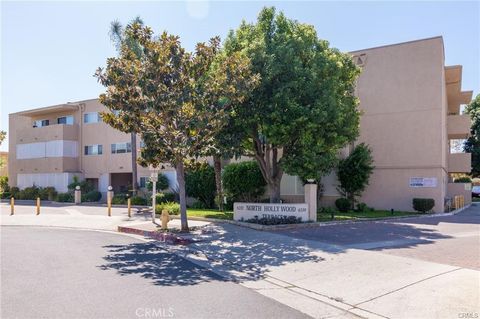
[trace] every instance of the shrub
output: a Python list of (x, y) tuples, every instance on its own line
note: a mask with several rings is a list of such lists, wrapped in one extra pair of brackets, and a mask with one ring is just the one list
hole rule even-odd
[(4, 193), (0, 193), (0, 198), (3, 199), (9, 199), (11, 197), (11, 193), (9, 192), (2, 192)]
[[(165, 174), (159, 173), (158, 176), (158, 180), (156, 183), (156, 190), (158, 191), (165, 190), (169, 188), (169, 181)], [(154, 190), (153, 189), (153, 183), (149, 180), (146, 184), (147, 189), (150, 191)]]
[(119, 205), (123, 205), (127, 204), (127, 199), (126, 194), (115, 194), (112, 199), (112, 204)]
[(40, 189), (36, 186), (34, 185), (30, 187), (27, 187), (19, 192), (18, 194), (18, 198), (24, 200), (34, 200), (38, 198), (36, 197), (40, 197)]
[(330, 216), (333, 221), (335, 215), (337, 211), (334, 208), (330, 207), (321, 207), (318, 211), (319, 214), (321, 215), (325, 215)]
[(335, 204), (338, 210), (342, 212), (347, 212), (351, 207), (351, 202), (349, 199), (345, 198), (341, 197), (343, 198), (338, 198), (335, 202)]
[(82, 202), (96, 202), (101, 200), (102, 194), (98, 191), (94, 190), (82, 195), (81, 197)]
[(435, 203), (434, 199), (430, 198), (413, 198), (412, 205), (413, 203), (413, 209), (420, 212), (424, 213), (432, 210), (435, 204)]
[(156, 198), (156, 204), (164, 203), (169, 202), (175, 202), (176, 200), (175, 196), (176, 197), (174, 193), (157, 193)]
[(300, 217), (292, 216), (280, 216), (264, 217), (258, 218), (258, 216), (255, 216), (255, 218), (245, 220), (245, 222), (258, 224), (265, 225), (273, 225), (288, 224), (292, 224), (301, 223), (301, 219)]
[(188, 196), (196, 199), (204, 204), (204, 208), (214, 208), (215, 204), (216, 187), (215, 178), (215, 173), (214, 168), (207, 163), (193, 163), (187, 167), (185, 174), (185, 182), (186, 192)]
[(470, 177), (466, 176), (462, 177), (459, 177), (454, 179), (454, 183), (471, 183), (472, 181)]
[(15, 197), (13, 198), (18, 198), (18, 193), (19, 195), (20, 189), (17, 187), (11, 187), (10, 190), (11, 196)]
[(164, 209), (166, 209), (170, 215), (171, 214), (176, 215), (180, 213), (180, 206), (178, 203), (172, 202), (167, 202), (165, 203), (157, 204), (155, 210), (156, 214), (161, 214)]
[(256, 202), (264, 194), (266, 183), (256, 161), (244, 161), (246, 162), (233, 163), (226, 166), (222, 175), (222, 179), (225, 193), (229, 199), (230, 202), (238, 201), (251, 202)]
[(6, 176), (0, 176), (0, 192), (9, 192), (8, 177)]
[(199, 201), (197, 201), (193, 203), (190, 207), (193, 209), (206, 209), (209, 207), (206, 207), (204, 203)]
[(68, 193), (58, 193), (57, 196), (56, 201), (61, 202), (73, 202), (74, 200), (73, 194), (66, 192)]
[(95, 190), (94, 185), (91, 183), (85, 180), (81, 181), (78, 180), (80, 179), (76, 176), (73, 176), (73, 182), (68, 185), (68, 189), (72, 191), (74, 191), (76, 187), (76, 186), (80, 186), (80, 191), (81, 189), (82, 194), (86, 194), (90, 192)]
[(143, 197), (137, 196), (133, 196), (131, 199), (131, 204), (134, 205), (147, 205), (147, 199)]
[(57, 192), (54, 187), (46, 187), (44, 188), (39, 188), (39, 197), (43, 200), (55, 200), (55, 199), (57, 196)]
[(357, 206), (357, 211), (360, 212), (366, 212), (370, 211), (370, 208), (366, 205), (368, 204), (362, 203), (358, 203)]

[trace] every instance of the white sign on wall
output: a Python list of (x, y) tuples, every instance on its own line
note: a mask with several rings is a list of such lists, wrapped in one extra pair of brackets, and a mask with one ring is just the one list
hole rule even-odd
[(246, 220), (254, 218), (256, 216), (259, 218), (265, 218), (277, 216), (285, 216), (283, 217), (293, 216), (301, 218), (301, 221), (308, 221), (308, 204), (289, 204), (253, 203), (247, 203), (239, 202), (234, 204), (234, 220)]
[(410, 180), (410, 187), (422, 187), (433, 188), (437, 187), (437, 178), (433, 177), (411, 177)]

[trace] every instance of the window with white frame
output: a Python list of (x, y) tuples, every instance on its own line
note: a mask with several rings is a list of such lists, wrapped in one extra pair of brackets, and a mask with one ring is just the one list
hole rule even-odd
[(84, 123), (96, 123), (101, 121), (101, 120), (100, 116), (98, 112), (91, 112), (89, 113), (85, 113), (84, 116)]
[(100, 155), (103, 153), (102, 146), (97, 144), (95, 145), (86, 145), (84, 148), (84, 154), (87, 155)]
[(73, 125), (74, 121), (74, 119), (72, 115), (68, 115), (70, 116), (65, 116), (57, 118), (57, 124), (72, 125)]
[(38, 120), (34, 121), (33, 126), (34, 127), (41, 127), (48, 126), (49, 124), (49, 120), (47, 119), (43, 120)]
[(111, 144), (111, 153), (114, 154), (129, 153), (132, 151), (131, 148), (131, 143), (127, 142), (128, 143), (119, 143)]

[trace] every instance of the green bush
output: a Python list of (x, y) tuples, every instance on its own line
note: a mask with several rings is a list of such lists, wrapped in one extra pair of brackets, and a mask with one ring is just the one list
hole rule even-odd
[(169, 202), (174, 202), (176, 201), (175, 194), (173, 193), (157, 193), (156, 198), (156, 204), (164, 203)]
[(200, 201), (197, 201), (193, 203), (190, 207), (190, 208), (195, 209), (208, 209), (208, 207), (206, 207), (204, 203)]
[(215, 204), (216, 187), (215, 178), (215, 173), (214, 168), (207, 163), (195, 163), (188, 166), (185, 173), (185, 184), (187, 196), (194, 198), (203, 203), (205, 208), (214, 208)]
[(81, 198), (82, 203), (83, 202), (97, 202), (101, 200), (102, 194), (98, 191), (94, 190), (82, 195)]
[(58, 193), (57, 196), (56, 201), (61, 202), (73, 202), (74, 200), (73, 194), (66, 192), (68, 193)]
[(8, 177), (6, 176), (0, 176), (0, 192), (9, 192)]
[(370, 211), (370, 209), (367, 205), (366, 203), (358, 203), (357, 206), (357, 211), (360, 212), (366, 212)]
[(292, 224), (301, 223), (301, 219), (300, 217), (292, 216), (282, 216), (264, 217), (258, 218), (258, 215), (253, 218), (245, 220), (245, 222), (258, 224), (265, 225), (275, 225), (288, 224)]
[(115, 194), (112, 199), (112, 204), (117, 205), (123, 205), (127, 204), (127, 198), (126, 194)]
[(430, 198), (413, 198), (412, 202), (414, 211), (415, 210), (424, 213), (432, 210), (435, 205), (435, 203), (434, 199)]
[(39, 188), (38, 194), (39, 192), (39, 197), (43, 200), (55, 200), (55, 199), (57, 196), (57, 192), (54, 187), (47, 187), (43, 188)]
[(27, 187), (19, 192), (18, 197), (18, 199), (25, 200), (34, 200), (38, 198), (36, 197), (40, 197), (40, 188), (34, 185), (30, 187)]
[(320, 214), (320, 215), (324, 215), (332, 217), (330, 218), (333, 219), (334, 219), (335, 214), (337, 213), (336, 209), (335, 209), (331, 207), (322, 207), (316, 212)]
[(266, 183), (263, 177), (256, 161), (244, 161), (246, 162), (233, 163), (226, 166), (222, 175), (224, 190), (229, 202), (257, 202), (265, 192)]
[(68, 185), (68, 189), (72, 191), (76, 190), (76, 186), (80, 186), (80, 191), (81, 189), (82, 194), (86, 194), (90, 192), (95, 190), (94, 185), (91, 183), (85, 180), (81, 181), (78, 180), (80, 179), (76, 176), (73, 176), (73, 182)]
[(466, 176), (462, 177), (459, 177), (454, 179), (454, 183), (471, 183), (472, 181), (470, 177)]
[(20, 189), (17, 187), (11, 187), (10, 190), (11, 196), (12, 196), (17, 199), (18, 197), (19, 192), (20, 194)]
[(351, 202), (349, 199), (345, 198), (341, 197), (343, 198), (338, 198), (335, 202), (335, 204), (337, 208), (340, 212), (347, 212), (351, 207)]
[(172, 202), (165, 202), (167, 203), (163, 203), (156, 205), (155, 210), (156, 214), (161, 214), (164, 209), (166, 209), (167, 210), (169, 214), (176, 215), (178, 215), (180, 212), (180, 206), (178, 203)]
[(137, 196), (133, 196), (131, 199), (131, 204), (134, 205), (140, 205), (144, 206), (147, 205), (147, 199), (143, 197)]
[[(165, 190), (169, 188), (169, 181), (165, 174), (159, 173), (158, 176), (158, 180), (156, 183), (156, 190), (158, 191)], [(153, 183), (149, 180), (146, 184), (147, 189), (150, 191), (154, 190), (153, 189)]]
[(0, 198), (3, 199), (9, 199), (11, 197), (11, 193), (9, 192), (4, 192), (0, 193)]

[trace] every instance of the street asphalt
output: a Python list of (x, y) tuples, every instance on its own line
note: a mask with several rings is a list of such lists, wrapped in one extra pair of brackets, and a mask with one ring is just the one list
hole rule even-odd
[(235, 283), (225, 281), (213, 273), (175, 255), (162, 250), (150, 242), (108, 232), (22, 226), (1, 226), (1, 318), (305, 318), (302, 313)]

